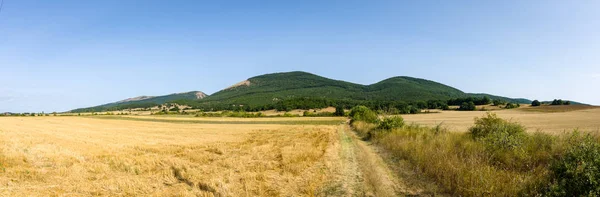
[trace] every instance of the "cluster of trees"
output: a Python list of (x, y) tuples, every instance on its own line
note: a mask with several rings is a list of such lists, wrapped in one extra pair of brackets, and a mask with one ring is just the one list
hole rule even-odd
[(293, 98), (284, 100), (276, 101), (270, 104), (262, 105), (233, 104), (209, 102), (200, 103), (196, 102), (178, 101), (177, 103), (181, 105), (186, 105), (190, 106), (194, 109), (198, 109), (204, 111), (221, 111), (225, 110), (232, 111), (237, 111), (256, 112), (266, 110), (289, 111), (296, 109), (308, 110), (324, 108), (332, 106), (336, 106), (339, 114), (345, 109), (349, 109), (354, 106), (363, 105), (373, 110), (397, 113), (398, 114), (403, 114), (418, 113), (422, 109), (449, 109), (445, 101), (424, 101), (414, 102), (392, 101), (377, 101), (355, 100), (339, 99), (311, 98), (305, 97), (303, 98)]
[(58, 113), (56, 112), (54, 112), (50, 114), (42, 112), (40, 113), (28, 113), (30, 112), (22, 113), (10, 113), (6, 112), (8, 113), (0, 113), (0, 116), (48, 116), (52, 115), (53, 116), (57, 116)]
[(460, 105), (458, 110), (463, 111), (472, 111), (476, 110), (476, 106), (474, 102), (472, 101), (468, 102), (464, 102)]
[(554, 99), (551, 103), (550, 105), (569, 105), (572, 103), (569, 101), (564, 101), (561, 99)]
[[(182, 109), (173, 104), (190, 106), (191, 108), (206, 112), (221, 111), (232, 111), (257, 112), (266, 110), (289, 111), (296, 109), (308, 110), (313, 109), (317, 109), (335, 106), (341, 109), (335, 110), (340, 111), (361, 105), (367, 107), (372, 110), (389, 114), (415, 114), (425, 109), (437, 109), (448, 110), (450, 105), (459, 106), (459, 110), (466, 110), (464, 111), (475, 110), (475, 105), (486, 105), (492, 103), (499, 106), (506, 104), (506, 101), (497, 99), (493, 100), (486, 96), (481, 97), (475, 97), (455, 98), (447, 100), (412, 101), (408, 102), (395, 100), (366, 100), (344, 99), (334, 99), (315, 97), (296, 97), (284, 99), (274, 99), (270, 104), (229, 103), (218, 101), (208, 101), (178, 100), (173, 102), (174, 104), (168, 103), (158, 106), (163, 110), (159, 113), (169, 114), (174, 112), (179, 113)], [(85, 109), (96, 112), (96, 110), (103, 111), (115, 111), (138, 108), (148, 109), (158, 105), (153, 103), (132, 103), (132, 104), (98, 108), (91, 108)], [(338, 115), (343, 113), (339, 112)]]
[[(448, 105), (461, 106), (465, 103), (470, 104), (468, 103), (473, 102), (474, 105), (487, 105), (491, 103), (492, 103), (492, 101), (489, 97), (485, 96), (483, 97), (469, 97), (461, 98), (449, 99), (447, 102)], [(496, 99), (499, 101), (501, 100)]]
[(157, 103), (147, 102), (139, 103), (135, 102), (137, 103), (130, 103), (122, 104), (111, 106), (101, 106), (86, 108), (72, 110), (71, 112), (76, 113), (96, 112), (109, 111), (119, 111), (124, 110), (141, 108), (146, 109), (154, 107), (158, 105)]
[[(545, 104), (556, 105), (571, 105), (571, 102), (569, 101), (564, 101), (561, 99), (555, 99), (551, 102), (545, 102)], [(541, 106), (542, 104), (543, 103), (537, 100), (534, 100), (531, 104), (531, 106)]]

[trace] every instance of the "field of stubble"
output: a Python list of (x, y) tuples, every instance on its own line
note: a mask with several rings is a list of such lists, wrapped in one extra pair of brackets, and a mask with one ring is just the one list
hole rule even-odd
[[(504, 119), (520, 123), (526, 127), (528, 131), (539, 131), (554, 134), (558, 134), (576, 129), (589, 132), (595, 132), (600, 130), (600, 108), (596, 107), (575, 106), (553, 106), (531, 107), (524, 107), (516, 109), (491, 111)], [(483, 116), (489, 112), (483, 111), (442, 111), (438, 113), (407, 115), (402, 116), (407, 123), (414, 123), (427, 126), (434, 126), (441, 124), (453, 131), (462, 132), (466, 132), (469, 127), (473, 126), (474, 118)]]
[(342, 119), (331, 119), (323, 121), (318, 126), (304, 123), (294, 124), (285, 119), (272, 119), (287, 122), (260, 122), (256, 124), (247, 124), (221, 119), (217, 122), (141, 121), (124, 118), (104, 118), (60, 117), (10, 117), (0, 118), (0, 196), (83, 196), (94, 195), (127, 196), (306, 196), (334, 194), (349, 187), (343, 179), (343, 165), (339, 135)]

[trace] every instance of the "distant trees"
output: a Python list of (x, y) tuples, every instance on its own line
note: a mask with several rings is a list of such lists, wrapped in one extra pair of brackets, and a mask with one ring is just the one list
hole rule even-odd
[(551, 103), (551, 105), (569, 105), (572, 103), (569, 101), (564, 101), (561, 99), (554, 99)]
[(471, 102), (463, 102), (460, 106), (458, 110), (463, 111), (474, 111), (476, 108), (475, 104), (472, 100)]
[(494, 106), (498, 106), (505, 105), (507, 102), (503, 100), (498, 99), (494, 99), (496, 100), (493, 100), (493, 104)]
[(478, 98), (479, 97), (471, 97), (461, 98), (449, 99), (447, 103), (449, 105), (454, 105), (454, 106), (458, 105), (462, 105), (463, 103), (467, 103), (472, 102), (476, 105), (487, 105), (491, 103), (491, 99), (488, 97), (486, 96)]
[(538, 100), (534, 100), (531, 104), (531, 106), (540, 106), (541, 104)]
[(551, 104), (552, 105), (562, 105), (565, 103), (560, 99), (554, 99)]
[(344, 108), (341, 106), (337, 106), (334, 114), (336, 116), (343, 116), (345, 115)]
[(175, 105), (172, 109), (168, 110), (174, 112), (179, 112), (180, 110), (180, 108), (179, 107)]

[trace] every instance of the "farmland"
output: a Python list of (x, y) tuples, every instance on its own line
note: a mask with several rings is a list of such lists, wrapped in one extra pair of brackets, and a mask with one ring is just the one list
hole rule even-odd
[(45, 117), (10, 117), (0, 118), (0, 196), (31, 196), (132, 195), (223, 196), (337, 196), (372, 194), (417, 194), (424, 191), (401, 184), (376, 153), (372, 152), (365, 143), (355, 138), (343, 118), (265, 118), (259, 119), (174, 117), (122, 116), (80, 117), (49, 116)]
[[(531, 107), (525, 107), (516, 109), (492, 111), (502, 118), (520, 123), (527, 127), (529, 131), (539, 131), (558, 134), (564, 131), (571, 131), (575, 129), (579, 129), (585, 131), (598, 131), (600, 128), (600, 108), (587, 106), (553, 106)], [(488, 111), (439, 111), (439, 113), (434, 113), (410, 115), (402, 115), (406, 122), (411, 123), (416, 123), (421, 125), (434, 126), (441, 124), (446, 127), (448, 127), (451, 131), (464, 132), (473, 125), (473, 118), (485, 115)]]
[[(215, 117), (195, 117), (191, 115), (110, 115), (0, 117), (0, 196), (50, 196), (113, 195), (130, 196), (136, 195), (179, 196), (333, 196), (372, 195), (376, 196), (460, 194), (477, 195), (479, 190), (465, 192), (446, 185), (449, 179), (432, 180), (415, 170), (413, 152), (404, 153), (397, 149), (413, 150), (407, 145), (414, 143), (425, 148), (432, 148), (408, 138), (401, 142), (400, 138), (394, 135), (381, 136), (371, 142), (361, 140), (347, 123), (347, 117), (272, 117), (250, 118)], [(499, 117), (523, 124), (529, 132), (540, 131), (556, 135), (578, 128), (584, 131), (597, 131), (600, 126), (600, 109), (593, 107), (533, 108), (527, 106), (519, 109), (493, 110)], [(403, 115), (406, 123), (433, 127), (441, 123), (450, 133), (464, 133), (472, 126), (474, 117), (483, 117), (487, 111), (450, 111), (410, 115)], [(468, 188), (485, 190), (485, 186), (469, 183)], [(506, 185), (504, 192), (516, 190), (517, 186)], [(496, 177), (513, 173), (498, 171)], [(436, 138), (449, 140), (462, 138)], [(510, 184), (520, 185), (514, 181)]]
[(312, 195), (336, 180), (334, 175), (340, 160), (335, 147), (339, 125), (314, 126), (304, 125), (254, 124), (250, 125), (206, 124), (181, 124), (144, 121), (112, 120), (70, 117), (44, 117), (28, 118), (0, 118), (1, 145), (0, 160), (3, 174), (0, 178), (1, 195), (113, 195), (174, 194), (189, 195), (204, 194), (245, 195)]

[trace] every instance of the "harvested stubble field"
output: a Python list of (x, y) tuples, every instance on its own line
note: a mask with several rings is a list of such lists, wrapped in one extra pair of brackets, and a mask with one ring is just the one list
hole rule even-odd
[(385, 196), (407, 194), (426, 194), (432, 191), (423, 188), (419, 179), (408, 185), (406, 180), (401, 180), (366, 143), (357, 138), (342, 118), (204, 118), (160, 116), (113, 116), (71, 117), (0, 117), (0, 196), (358, 196)]
[(345, 187), (341, 171), (343, 165), (338, 133), (341, 127), (340, 121), (332, 125), (250, 124), (184, 124), (163, 122), (73, 117), (9, 117), (0, 119), (0, 196), (72, 196), (93, 195), (130, 196), (134, 195), (179, 196), (289, 196), (322, 195)]
[[(575, 106), (554, 106), (528, 107), (506, 110), (500, 110), (492, 111), (502, 118), (520, 123), (527, 127), (528, 131), (539, 131), (557, 134), (577, 129), (584, 131), (596, 131), (600, 130), (600, 108), (591, 106)], [(428, 126), (435, 126), (441, 123), (445, 127), (452, 131), (461, 131), (466, 132), (473, 124), (474, 117), (483, 117), (488, 111), (441, 111), (438, 113), (434, 113), (410, 115), (402, 115), (407, 123), (415, 123)]]

